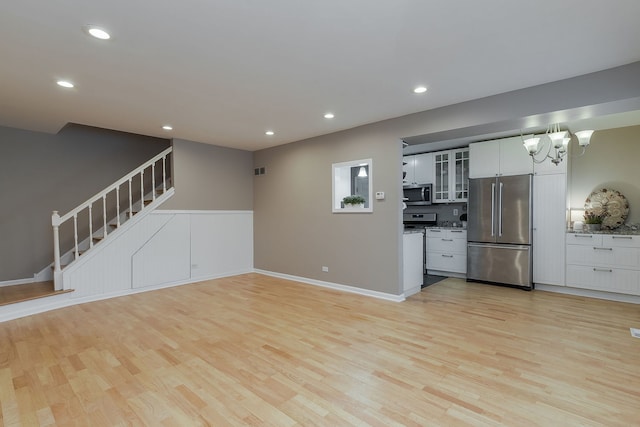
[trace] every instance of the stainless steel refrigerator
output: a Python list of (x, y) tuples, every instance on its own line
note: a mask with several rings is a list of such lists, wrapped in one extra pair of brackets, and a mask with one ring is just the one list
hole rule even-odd
[(467, 279), (477, 281), (516, 286), (529, 290), (533, 288), (532, 269), (532, 175), (520, 175), (491, 178), (469, 179), (468, 216)]

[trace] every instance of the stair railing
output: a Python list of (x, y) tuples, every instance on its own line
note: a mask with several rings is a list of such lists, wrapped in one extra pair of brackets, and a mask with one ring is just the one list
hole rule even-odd
[[(76, 259), (80, 256), (78, 232), (78, 214), (86, 210), (88, 214), (89, 240), (89, 249), (93, 247), (93, 206), (97, 201), (102, 200), (102, 214), (103, 232), (102, 238), (106, 238), (108, 234), (107, 213), (107, 195), (115, 191), (116, 215), (116, 230), (121, 224), (120, 188), (123, 184), (128, 183), (128, 205), (129, 219), (134, 213), (133, 188), (133, 180), (140, 176), (140, 210), (145, 209), (145, 190), (144, 177), (146, 169), (151, 168), (151, 192), (152, 201), (156, 200), (157, 190), (164, 194), (167, 190), (167, 162), (172, 152), (171, 146), (134, 170), (61, 217), (57, 211), (53, 211), (52, 218), (54, 253), (54, 278), (61, 273), (60, 244), (59, 227), (67, 221), (73, 219), (73, 249)], [(156, 163), (162, 168), (162, 189), (156, 189)]]

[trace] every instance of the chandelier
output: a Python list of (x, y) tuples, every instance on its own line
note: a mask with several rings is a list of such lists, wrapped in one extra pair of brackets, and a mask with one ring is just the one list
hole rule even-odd
[[(534, 163), (540, 164), (549, 158), (556, 166), (560, 163), (566, 155), (568, 151), (568, 146), (571, 140), (571, 134), (567, 131), (560, 130), (560, 123), (549, 125), (546, 133), (541, 137), (537, 137), (533, 136), (527, 139), (522, 138), (524, 147), (526, 148)], [(586, 148), (590, 143), (590, 140), (593, 130), (585, 130), (574, 133), (582, 150), (578, 156), (584, 155)], [(546, 145), (546, 152), (543, 157), (537, 157), (541, 153), (545, 152)]]

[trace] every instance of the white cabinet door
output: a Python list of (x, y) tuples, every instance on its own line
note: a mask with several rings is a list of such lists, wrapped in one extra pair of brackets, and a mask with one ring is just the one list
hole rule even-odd
[(415, 166), (416, 158), (415, 154), (410, 156), (403, 156), (403, 173), (404, 171), (403, 185), (410, 185), (415, 184)]
[(434, 157), (433, 153), (422, 153), (414, 156), (414, 176), (415, 182), (419, 184), (430, 183), (434, 183)]
[(534, 283), (565, 286), (565, 247), (566, 225), (566, 175), (562, 174), (554, 175), (542, 175), (534, 176), (533, 181), (533, 279)]
[(529, 174), (533, 173), (533, 162), (527, 151), (524, 147), (521, 137), (513, 137), (499, 140), (500, 142), (500, 175), (512, 175)]
[(487, 141), (475, 143), (469, 145), (470, 157), (470, 170), (469, 174), (470, 178), (475, 178), (492, 177), (498, 175), (516, 175), (533, 173), (533, 162), (527, 152), (523, 145), (520, 137), (513, 137), (496, 140)]
[(423, 233), (408, 233), (403, 235), (403, 293), (407, 296), (416, 293), (420, 290), (423, 283)]
[(468, 147), (461, 149), (447, 150), (433, 153), (434, 174), (433, 203), (467, 202), (468, 198), (468, 184), (470, 161)]
[(500, 145), (499, 140), (476, 143), (469, 144), (469, 154), (470, 158), (469, 175), (470, 178), (475, 178), (494, 177), (499, 173), (500, 165), (500, 158), (499, 151)]

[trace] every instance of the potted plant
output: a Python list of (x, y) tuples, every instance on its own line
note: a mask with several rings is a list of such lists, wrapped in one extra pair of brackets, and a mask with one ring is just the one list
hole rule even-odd
[(604, 211), (597, 213), (594, 211), (586, 211), (584, 215), (585, 225), (588, 231), (600, 231), (603, 220), (607, 217), (607, 213)]
[(351, 195), (343, 198), (342, 202), (343, 202), (345, 208), (364, 208), (365, 199), (361, 196), (357, 195)]

